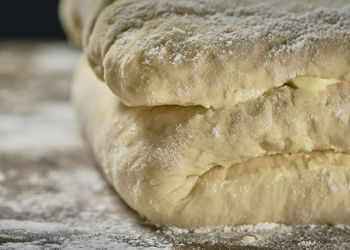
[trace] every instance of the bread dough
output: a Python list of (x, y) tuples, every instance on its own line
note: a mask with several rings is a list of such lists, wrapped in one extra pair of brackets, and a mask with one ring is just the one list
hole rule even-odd
[(316, 92), (289, 84), (271, 89), (253, 100), (223, 109), (215, 110), (196, 106), (190, 107), (170, 106), (148, 107), (127, 107), (114, 95), (110, 92), (106, 85), (97, 79), (87, 64), (83, 58), (74, 76), (73, 97), (84, 135), (97, 160), (110, 182), (127, 204), (153, 223), (189, 228), (272, 222), (291, 224), (335, 223), (350, 224), (350, 84), (340, 80)]
[(90, 35), (95, 24), (97, 17), (100, 15), (101, 11), (115, 0), (60, 0), (59, 9), (59, 15), (63, 28), (71, 42), (77, 45), (82, 45), (83, 43), (86, 47), (88, 45), (86, 41)]
[(60, 0), (59, 10), (59, 14), (62, 25), (63, 28), (68, 35), (69, 40), (73, 43), (77, 44), (81, 44), (82, 38), (81, 40), (82, 34), (82, 29), (80, 20), (79, 15), (77, 12), (78, 10), (78, 6), (77, 6), (79, 1), (75, 0), (62, 0), (61, 2)]
[(99, 78), (105, 81), (113, 92), (128, 106), (180, 105), (185, 106), (200, 105), (206, 107), (220, 108), (231, 107), (238, 103), (257, 98), (269, 90), (280, 86), (296, 76), (308, 76), (337, 79), (350, 81), (350, 4), (348, 0), (323, 0), (317, 1), (297, 0), (293, 1), (285, 0), (235, 0), (151, 0), (147, 1), (135, 0), (118, 0), (102, 4), (95, 13), (87, 16), (94, 16), (93, 29), (89, 21), (85, 39), (85, 48), (90, 64)]

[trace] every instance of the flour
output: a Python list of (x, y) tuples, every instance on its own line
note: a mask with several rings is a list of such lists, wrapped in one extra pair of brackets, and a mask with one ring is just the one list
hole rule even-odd
[(81, 144), (77, 131), (76, 125), (71, 123), (74, 118), (74, 114), (71, 105), (67, 104), (61, 104), (43, 103), (41, 106), (34, 110), (32, 114), (28, 115), (4, 114), (0, 114), (0, 151), (9, 151), (30, 150), (34, 153), (36, 151), (42, 151), (48, 148), (64, 148)]

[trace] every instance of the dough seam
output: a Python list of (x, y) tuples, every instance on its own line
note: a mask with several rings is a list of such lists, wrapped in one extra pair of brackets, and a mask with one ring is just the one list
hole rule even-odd
[[(350, 152), (346, 152), (338, 151), (331, 149), (327, 149), (323, 150), (313, 150), (309, 152), (305, 151), (301, 151), (296, 153), (288, 152), (290, 153), (284, 153), (268, 154), (252, 158), (245, 161), (239, 162), (232, 165), (228, 167), (222, 166), (224, 165), (217, 164), (211, 167), (200, 175), (192, 174), (184, 177), (184, 179), (192, 178), (190, 177), (196, 177), (196, 180), (190, 190), (183, 198), (179, 199), (180, 202), (186, 200), (194, 191), (203, 177), (209, 174), (214, 170), (219, 169), (228, 169), (233, 168), (239, 165), (243, 165), (250, 161), (255, 160), (259, 158), (272, 157), (284, 156), (289, 155), (300, 155), (305, 156), (309, 155), (309, 156), (315, 153), (332, 153), (340, 155), (350, 155)], [(178, 186), (173, 190), (168, 194), (170, 195), (174, 192), (183, 188), (183, 185), (179, 186)], [(189, 200), (184, 205), (183, 207), (184, 209), (191, 200)]]
[(271, 154), (266, 154), (248, 159), (247, 160), (235, 163), (233, 165), (226, 167), (222, 165), (218, 164), (215, 164), (207, 170), (201, 174), (200, 175), (196, 175), (192, 174), (185, 177), (187, 177), (196, 176), (200, 178), (212, 170), (216, 168), (226, 168), (224, 169), (230, 168), (234, 168), (236, 165), (245, 164), (250, 161), (255, 159), (267, 157), (275, 157), (289, 155), (306, 155), (316, 153), (330, 153), (339, 154), (350, 155), (350, 152), (343, 151), (339, 151), (332, 149), (325, 149), (323, 150), (301, 151), (297, 152), (282, 152)]

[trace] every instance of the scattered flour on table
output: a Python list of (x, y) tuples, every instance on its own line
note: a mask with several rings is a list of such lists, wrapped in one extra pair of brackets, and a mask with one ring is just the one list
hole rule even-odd
[(81, 144), (81, 140), (79, 136), (78, 129), (74, 122), (75, 116), (71, 105), (66, 103), (47, 103), (39, 106), (34, 110), (32, 114), (27, 115), (9, 114), (0, 114), (0, 151), (16, 152), (28, 150), (32, 151), (44, 151), (56, 149), (64, 149), (70, 147), (75, 147)]

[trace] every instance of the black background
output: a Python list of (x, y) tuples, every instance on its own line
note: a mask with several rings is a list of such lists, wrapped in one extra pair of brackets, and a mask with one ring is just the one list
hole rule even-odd
[(34, 40), (57, 39), (61, 40), (65, 38), (58, 19), (58, 4), (59, 0), (1, 0), (0, 7), (0, 40), (10, 40), (19, 39)]

